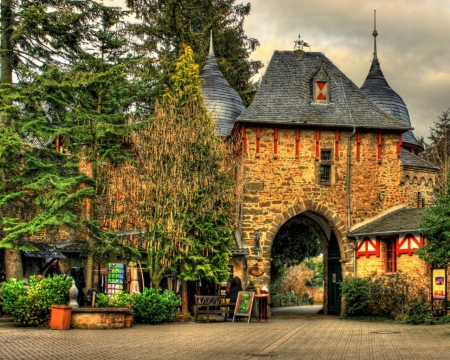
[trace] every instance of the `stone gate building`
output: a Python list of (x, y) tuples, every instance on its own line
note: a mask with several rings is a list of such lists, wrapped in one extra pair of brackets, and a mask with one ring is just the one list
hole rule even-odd
[[(275, 51), (252, 104), (237, 117), (233, 129), (222, 135), (239, 136), (242, 141), (242, 163), (238, 183), (238, 245), (248, 252), (247, 261), (241, 273), (247, 281), (251, 279), (257, 285), (268, 285), (270, 281), (271, 249), (280, 228), (291, 218), (297, 217), (317, 235), (323, 249), (325, 270), (325, 288), (324, 313), (339, 314), (341, 310), (341, 296), (338, 283), (341, 279), (367, 275), (375, 270), (380, 274), (394, 272), (398, 270), (413, 271), (420, 276), (426, 273), (426, 267), (413, 252), (423, 243), (418, 226), (421, 208), (432, 201), (433, 189), (437, 168), (417, 156), (423, 148), (414, 136), (406, 106), (398, 94), (390, 88), (381, 71), (377, 56), (375, 43), (374, 58), (365, 83), (360, 89), (322, 53), (297, 51)], [(228, 110), (228, 117), (223, 113), (215, 116), (220, 129), (231, 122)], [(210, 105), (215, 102), (211, 95), (211, 78), (206, 78), (205, 97)], [(216, 78), (222, 77), (217, 67)]]

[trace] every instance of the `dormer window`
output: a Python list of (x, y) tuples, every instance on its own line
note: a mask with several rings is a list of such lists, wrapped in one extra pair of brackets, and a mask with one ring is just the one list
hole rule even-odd
[(313, 91), (312, 102), (314, 104), (326, 104), (330, 103), (330, 90), (329, 83), (330, 85), (330, 80), (326, 72), (322, 66), (312, 79), (313, 83), (312, 93)]
[(316, 101), (327, 101), (328, 99), (328, 86), (327, 82), (323, 81), (316, 81)]

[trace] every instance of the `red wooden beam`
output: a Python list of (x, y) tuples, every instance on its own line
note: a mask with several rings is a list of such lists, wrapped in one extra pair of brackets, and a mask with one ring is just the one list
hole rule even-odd
[(397, 145), (397, 153), (399, 154), (401, 150), (402, 142), (402, 134), (400, 134), (399, 137)]
[(339, 145), (340, 135), (339, 131), (336, 131), (335, 136), (335, 158), (338, 158), (339, 156)]
[(259, 154), (260, 152), (260, 129), (259, 125), (256, 129), (256, 154)]
[(276, 126), (274, 129), (274, 155), (277, 155), (278, 149), (278, 129)]
[(382, 134), (380, 133), (378, 133), (378, 140), (377, 153), (378, 159), (381, 159), (381, 154), (382, 138)]
[(361, 140), (361, 136), (360, 132), (357, 132), (357, 140), (356, 157), (359, 158), (360, 158), (360, 152)]
[(319, 151), (320, 135), (320, 131), (318, 130), (316, 130), (316, 158), (319, 158)]
[(246, 131), (245, 126), (242, 126), (242, 132), (243, 148), (243, 152), (246, 153), (247, 151), (247, 142)]
[(299, 158), (300, 139), (300, 133), (299, 129), (296, 129), (296, 137), (295, 141), (296, 139), (295, 148), (295, 157), (298, 158)]

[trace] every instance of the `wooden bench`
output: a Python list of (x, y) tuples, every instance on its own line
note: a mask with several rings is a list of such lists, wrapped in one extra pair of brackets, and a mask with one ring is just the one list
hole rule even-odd
[(207, 322), (209, 324), (209, 314), (225, 314), (224, 322), (227, 320), (227, 315), (234, 313), (235, 303), (228, 303), (225, 296), (203, 296), (195, 295), (195, 304), (194, 308), (195, 312), (195, 321), (197, 322), (199, 314), (206, 314)]

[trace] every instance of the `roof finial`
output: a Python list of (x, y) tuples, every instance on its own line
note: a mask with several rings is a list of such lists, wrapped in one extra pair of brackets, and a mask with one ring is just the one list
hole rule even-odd
[(377, 57), (377, 53), (376, 38), (378, 34), (376, 28), (376, 10), (374, 10), (374, 30), (372, 36), (373, 34), (374, 40), (374, 45), (373, 62), (374, 62), (378, 60)]
[(214, 55), (213, 43), (212, 28), (210, 31), (210, 44), (209, 55)]
[(294, 41), (295, 45), (294, 44), (294, 49), (298, 49), (303, 50), (303, 47), (311, 47), (308, 43), (302, 40), (301, 41), (301, 36), (299, 33), (298, 38), (299, 40)]

